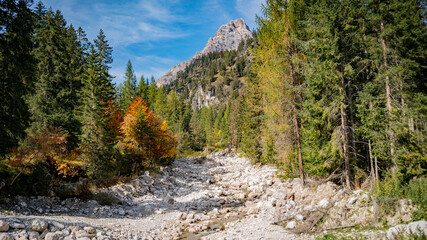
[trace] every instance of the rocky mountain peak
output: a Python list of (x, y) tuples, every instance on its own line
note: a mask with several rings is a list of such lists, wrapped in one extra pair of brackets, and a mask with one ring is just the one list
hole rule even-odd
[(236, 31), (241, 35), (245, 35), (249, 36), (251, 35), (250, 30), (243, 19), (241, 18), (236, 20), (235, 20), (221, 26), (217, 32), (215, 33), (215, 37), (220, 37), (218, 36), (226, 35), (229, 33)]
[(194, 61), (194, 60), (203, 55), (210, 52), (219, 52), (229, 50), (233, 50), (237, 49), (239, 44), (242, 40), (253, 36), (249, 28), (246, 24), (244, 20), (241, 18), (236, 20), (231, 21), (221, 26), (214, 36), (209, 39), (204, 49), (197, 53), (190, 59), (180, 63), (178, 65), (174, 66), (163, 76), (156, 81), (156, 84), (159, 86), (167, 85), (176, 79), (176, 76), (178, 72), (183, 70)]

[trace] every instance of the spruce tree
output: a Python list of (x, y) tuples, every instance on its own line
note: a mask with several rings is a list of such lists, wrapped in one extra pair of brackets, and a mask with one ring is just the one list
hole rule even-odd
[(69, 148), (77, 145), (80, 128), (80, 123), (74, 114), (76, 105), (78, 107), (78, 98), (77, 94), (81, 87), (80, 70), (75, 68), (79, 63), (75, 56), (79, 56), (81, 49), (78, 48), (78, 42), (76, 34), (72, 27), (67, 27), (66, 22), (59, 11), (48, 10), (43, 16), (39, 16), (39, 20), (34, 39), (36, 46), (33, 52), (37, 62), (34, 86), (34, 92), (27, 97), (30, 110), (32, 123), (29, 132), (34, 133), (55, 127), (61, 129), (69, 135), (68, 142)]
[(6, 0), (0, 2), (0, 90), (0, 156), (8, 152), (10, 148), (17, 146), (18, 141), (24, 137), (25, 133), (24, 131), (28, 123), (28, 108), (24, 98), (27, 91), (31, 88), (34, 71), (34, 60), (31, 54), (32, 46), (33, 48), (32, 35), (34, 30), (33, 19), (33, 13), (31, 12), (29, 3), (25, 1)]
[(143, 75), (142, 74), (136, 90), (136, 95), (140, 97), (146, 102), (148, 101), (148, 87)]
[(129, 60), (128, 60), (126, 68), (125, 77), (125, 79), (123, 83), (120, 88), (120, 105), (122, 110), (125, 112), (130, 105), (137, 95), (136, 77), (133, 70), (131, 61)]
[[(113, 107), (114, 87), (112, 83), (112, 78), (109, 73), (109, 65), (112, 61), (111, 54), (111, 49), (102, 30), (100, 30), (99, 34), (90, 47), (87, 56), (85, 73), (82, 80), (83, 86), (80, 92), (80, 100), (79, 117), (83, 126), (81, 137), (82, 143), (81, 147), (86, 155), (86, 164), (88, 172), (90, 176), (100, 176), (106, 173), (111, 164), (108, 157), (103, 157), (105, 152), (111, 152), (111, 148), (115, 138), (114, 133), (109, 129), (111, 114), (114, 114)], [(80, 30), (80, 35), (84, 35)]]

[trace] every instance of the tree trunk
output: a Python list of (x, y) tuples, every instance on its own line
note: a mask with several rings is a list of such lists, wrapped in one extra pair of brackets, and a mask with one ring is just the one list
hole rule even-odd
[(377, 157), (375, 157), (374, 160), (375, 167), (375, 171), (376, 183), (379, 179), (378, 168), (378, 164)]
[[(385, 79), (386, 103), (386, 107), (388, 115), (389, 121), (389, 127), (388, 132), (390, 140), (390, 152), (392, 161), (394, 166), (392, 167), (393, 169), (396, 165), (395, 158), (394, 159), (395, 151), (395, 134), (393, 130), (392, 129), (392, 120), (393, 122), (392, 114), (393, 116), (392, 109), (392, 100), (390, 82), (390, 78), (386, 73)], [(388, 65), (387, 46), (384, 38), (381, 38), (381, 44), (383, 52), (383, 63), (384, 71), (387, 71), (388, 67)], [(384, 24), (385, 23), (381, 22), (381, 32), (385, 31), (384, 30)]]
[[(341, 125), (343, 141), (343, 147), (344, 163), (345, 171), (346, 187), (349, 191), (351, 188), (351, 177), (350, 164), (349, 147), (349, 143), (347, 129), (347, 118), (345, 109), (344, 105), (344, 101), (341, 101), (340, 105)], [(345, 97), (345, 92), (344, 88), (345, 86), (344, 79), (342, 76), (341, 80), (340, 95), (344, 96), (343, 99), (347, 99)]]
[(368, 143), (369, 156), (370, 162), (371, 170), (370, 170), (372, 175), (374, 184), (376, 183), (377, 176), (376, 178), (376, 176), (374, 164), (372, 155), (371, 140), (369, 140)]
[[(292, 91), (292, 106), (293, 116), (294, 128), (297, 145), (298, 160), (300, 176), (302, 184), (304, 184), (303, 161), (302, 163), (301, 144), (299, 130), (297, 112), (296, 101), (296, 97), (294, 91)], [(296, 84), (295, 78), (296, 78), (294, 69), (292, 61), (292, 53), (293, 55), (292, 47), (289, 47), (290, 55), (291, 56), (289, 64), (290, 70), (291, 84), (294, 89), (295, 87), (295, 82)]]

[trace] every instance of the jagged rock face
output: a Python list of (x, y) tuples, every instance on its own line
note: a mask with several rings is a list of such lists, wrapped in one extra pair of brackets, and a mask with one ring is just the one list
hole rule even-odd
[(199, 109), (203, 107), (207, 107), (212, 104), (216, 104), (219, 103), (219, 99), (210, 92), (211, 91), (204, 92), (201, 86), (199, 86), (198, 90), (195, 94), (192, 103), (192, 109)]
[(217, 32), (216, 32), (214, 37), (209, 39), (205, 47), (202, 51), (198, 52), (189, 60), (184, 61), (175, 66), (170, 69), (170, 71), (156, 81), (156, 84), (159, 86), (167, 85), (177, 78), (176, 77), (178, 72), (183, 70), (194, 61), (194, 60), (203, 55), (210, 52), (218, 52), (228, 50), (233, 50), (237, 49), (239, 44), (242, 40), (253, 36), (249, 28), (243, 19), (237, 19), (221, 26)]

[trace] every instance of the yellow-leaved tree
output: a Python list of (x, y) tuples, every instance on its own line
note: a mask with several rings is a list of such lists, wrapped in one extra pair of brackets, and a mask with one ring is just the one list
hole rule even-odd
[(175, 156), (177, 151), (176, 146), (176, 141), (172, 134), (167, 129), (167, 123), (155, 115), (152, 111), (148, 109), (147, 105), (140, 96), (136, 98), (129, 107), (124, 117), (124, 121), (121, 125), (122, 138), (118, 144), (119, 149), (124, 152), (126, 151), (131, 155), (134, 166), (134, 170), (138, 170), (142, 168), (153, 167), (168, 164)]

